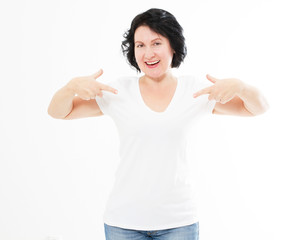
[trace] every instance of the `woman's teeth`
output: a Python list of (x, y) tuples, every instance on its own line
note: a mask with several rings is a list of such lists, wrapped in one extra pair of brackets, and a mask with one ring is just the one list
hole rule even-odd
[(147, 65), (154, 65), (158, 63), (159, 62), (161, 61), (159, 59), (158, 61), (152, 62), (146, 62)]

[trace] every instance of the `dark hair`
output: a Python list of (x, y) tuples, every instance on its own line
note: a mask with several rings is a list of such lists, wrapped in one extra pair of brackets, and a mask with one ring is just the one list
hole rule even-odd
[(171, 66), (173, 68), (178, 68), (183, 61), (187, 53), (187, 49), (185, 43), (185, 39), (183, 35), (183, 29), (172, 14), (164, 10), (160, 9), (153, 8), (136, 16), (132, 21), (130, 29), (125, 32), (123, 36), (125, 39), (122, 43), (121, 47), (124, 56), (126, 56), (128, 61), (130, 65), (140, 72), (140, 69), (136, 61), (134, 51), (134, 36), (136, 29), (140, 26), (148, 26), (152, 30), (157, 33), (165, 37), (169, 40), (171, 48), (175, 51), (172, 61)]

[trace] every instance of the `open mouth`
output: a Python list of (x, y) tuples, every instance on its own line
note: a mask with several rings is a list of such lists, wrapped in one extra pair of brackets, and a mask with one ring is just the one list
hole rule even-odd
[(159, 64), (160, 60), (156, 60), (158, 61), (149, 62), (145, 62), (147, 66), (151, 68), (151, 67), (155, 67)]

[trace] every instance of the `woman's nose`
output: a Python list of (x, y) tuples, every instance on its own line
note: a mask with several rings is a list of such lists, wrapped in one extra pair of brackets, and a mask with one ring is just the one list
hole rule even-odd
[(150, 59), (154, 57), (155, 55), (155, 54), (152, 48), (151, 47), (147, 47), (149, 48), (146, 48), (145, 54), (145, 58), (148, 59)]

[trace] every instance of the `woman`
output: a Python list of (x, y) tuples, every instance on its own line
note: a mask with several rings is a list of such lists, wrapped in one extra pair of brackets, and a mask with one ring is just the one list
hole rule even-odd
[(103, 74), (102, 69), (90, 76), (74, 78), (56, 93), (51, 101), (48, 112), (52, 117), (62, 119), (72, 119), (104, 115), (109, 115), (114, 121), (118, 129), (120, 142), (119, 152), (121, 161), (116, 172), (116, 179), (104, 213), (106, 240), (143, 239), (177, 239), (194, 240), (199, 238), (199, 225), (193, 189), (189, 177), (189, 162), (186, 158), (186, 136), (192, 124), (204, 114), (224, 114), (244, 116), (254, 116), (264, 113), (268, 107), (266, 101), (260, 92), (255, 88), (246, 84), (238, 79), (218, 79), (208, 75), (206, 77), (213, 84), (208, 87), (205, 81), (201, 81), (191, 76), (175, 77), (172, 73), (172, 68), (178, 68), (186, 56), (186, 47), (182, 28), (173, 15), (166, 11), (159, 9), (150, 9), (134, 18), (122, 44), (122, 50), (130, 65), (145, 74), (141, 77), (124, 77), (109, 81), (103, 84), (95, 80)]

